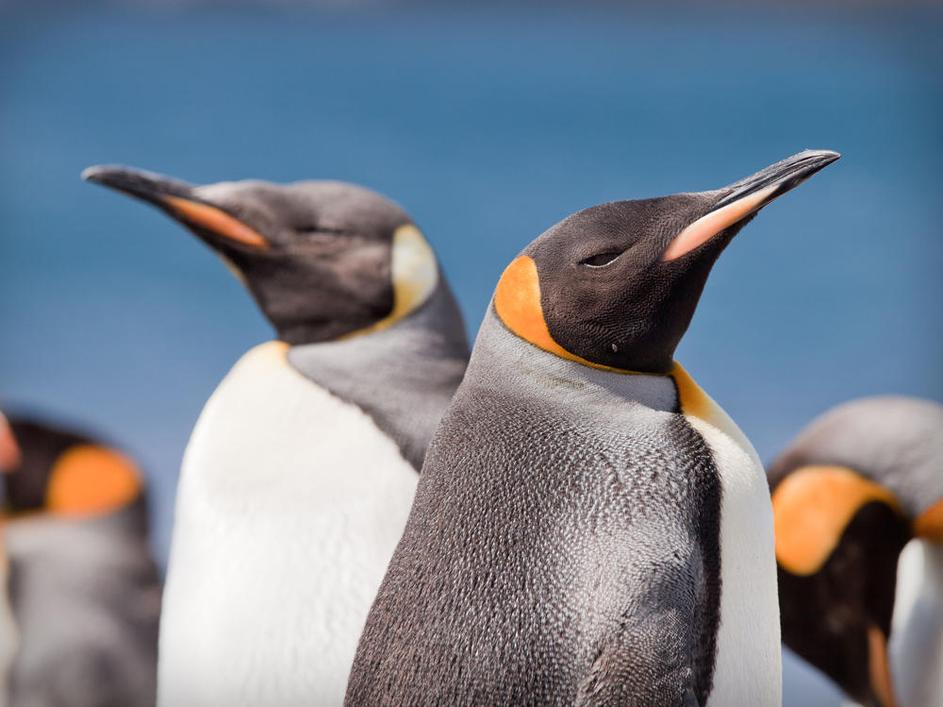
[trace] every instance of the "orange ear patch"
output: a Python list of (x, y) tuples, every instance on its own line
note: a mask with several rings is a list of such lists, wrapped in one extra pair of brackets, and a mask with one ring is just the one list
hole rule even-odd
[(921, 538), (929, 540), (936, 543), (943, 543), (943, 498), (931, 506), (914, 520), (913, 529), (915, 536)]
[(598, 369), (625, 374), (632, 372), (595, 363), (567, 351), (553, 339), (543, 314), (539, 280), (536, 264), (530, 256), (519, 256), (509, 264), (502, 275), (497, 286), (494, 297), (494, 305), (498, 316), (504, 325), (518, 336), (541, 349), (565, 359)]
[(733, 225), (764, 205), (765, 201), (777, 187), (771, 186), (743, 197), (719, 209), (710, 212), (685, 228), (672, 241), (661, 258), (665, 261), (670, 261), (681, 257), (702, 245), (721, 232)]
[(265, 249), (269, 248), (269, 242), (256, 231), (220, 209), (209, 205), (174, 196), (163, 196), (163, 201), (182, 217), (194, 224), (207, 229), (220, 236), (248, 246)]
[(92, 445), (81, 445), (69, 449), (58, 459), (51, 472), (46, 497), (46, 509), (49, 513), (71, 516), (85, 516), (102, 514), (126, 506), (138, 496), (142, 487), (140, 474), (132, 461), (114, 450)]
[(494, 298), (496, 312), (503, 323), (517, 335), (542, 349), (564, 357), (570, 356), (551, 336), (542, 311), (539, 277), (535, 262), (529, 256), (519, 256), (508, 265), (499, 281)]
[(774, 516), (776, 559), (781, 566), (794, 575), (809, 576), (820, 569), (837, 546), (845, 529), (857, 512), (864, 504), (875, 501), (886, 503), (896, 511), (902, 512), (897, 499), (889, 490), (861, 476), (850, 469), (838, 466), (805, 466), (793, 472), (780, 482), (772, 496)]

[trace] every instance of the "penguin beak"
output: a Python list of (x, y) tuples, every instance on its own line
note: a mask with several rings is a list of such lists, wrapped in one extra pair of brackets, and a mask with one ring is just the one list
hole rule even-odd
[(840, 158), (840, 153), (826, 150), (806, 150), (774, 164), (721, 190), (720, 197), (707, 213), (688, 226), (671, 241), (663, 256), (664, 261), (674, 260), (689, 253), (729, 228), (747, 219), (779, 196), (793, 189), (820, 170)]
[(876, 626), (872, 624), (868, 629), (869, 659), (869, 676), (872, 691), (882, 707), (896, 707), (896, 702), (894, 696), (887, 647), (887, 640), (883, 632)]
[(208, 234), (230, 242), (256, 249), (268, 249), (270, 245), (268, 240), (254, 229), (223, 208), (197, 196), (193, 185), (161, 175), (127, 167), (106, 165), (89, 167), (81, 174), (84, 180), (106, 186), (157, 206), (174, 218), (197, 231), (199, 235)]

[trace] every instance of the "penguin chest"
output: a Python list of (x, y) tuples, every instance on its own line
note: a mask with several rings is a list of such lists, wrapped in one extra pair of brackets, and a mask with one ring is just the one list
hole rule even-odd
[(889, 648), (896, 692), (901, 704), (910, 707), (931, 707), (943, 704), (943, 548), (927, 540), (912, 539), (902, 552), (898, 563), (896, 591)]
[(780, 705), (782, 696), (780, 625), (771, 500), (764, 470), (752, 445), (726, 413), (683, 372), (676, 378), (682, 410), (688, 422), (705, 440), (721, 482), (720, 548), (721, 562), (721, 596), (713, 684), (709, 705)]
[(7, 703), (7, 698), (9, 673), (16, 651), (18, 639), (17, 627), (10, 607), (8, 594), (9, 574), (9, 562), (4, 550), (0, 554), (0, 586), (4, 587), (0, 598), (0, 707), (4, 707)]
[(284, 705), (339, 703), (364, 621), (407, 518), (418, 475), (402, 457), (397, 446), (359, 409), (313, 384), (286, 364), (284, 346), (269, 344), (254, 349), (241, 360), (208, 402), (190, 440), (182, 471), (161, 632), (160, 702), (165, 705)]

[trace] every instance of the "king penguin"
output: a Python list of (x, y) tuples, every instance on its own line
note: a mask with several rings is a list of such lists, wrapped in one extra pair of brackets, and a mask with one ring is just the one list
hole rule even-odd
[(833, 680), (849, 698), (867, 707), (938, 707), (943, 704), (943, 406), (934, 402), (894, 395), (855, 400), (836, 407), (810, 423), (770, 467), (784, 644)]
[[(0, 707), (6, 707), (9, 703), (9, 682), (11, 665), (15, 655), (18, 639), (18, 634), (9, 600), (9, 560), (6, 544), (6, 529), (0, 526), (0, 591)], [(0, 487), (6, 494), (5, 476), (18, 466), (21, 458), (21, 451), (4, 414), (0, 411), (0, 476)]]
[(125, 453), (84, 434), (28, 417), (10, 416), (8, 431), (19, 449), (5, 476), (3, 519), (5, 541), (11, 564), (10, 597), (19, 635), (19, 646), (11, 668), (9, 694), (11, 707), (148, 707), (155, 704), (158, 626), (161, 590), (158, 570), (149, 546), (147, 506), (143, 474)]
[(197, 187), (136, 170), (102, 167), (89, 170), (85, 177), (155, 204), (188, 228), (234, 267), (277, 332), (277, 340), (256, 347), (242, 357), (208, 401), (193, 431), (182, 465), (161, 629), (158, 698), (163, 707), (282, 707), (340, 704), (363, 623), (407, 518), (427, 444), (463, 374), (469, 351), (462, 319), (428, 242), (407, 214), (387, 199), (362, 187), (327, 180), (281, 185), (250, 180)]
[(806, 151), (720, 190), (598, 205), (564, 219), (530, 244), (503, 272), (476, 341), (468, 371), (431, 444), (410, 518), (365, 627), (347, 691), (348, 704), (488, 704), (777, 705), (780, 700), (780, 638), (770, 497), (763, 470), (750, 443), (673, 358), (715, 259), (754, 212), (839, 157), (834, 152)]

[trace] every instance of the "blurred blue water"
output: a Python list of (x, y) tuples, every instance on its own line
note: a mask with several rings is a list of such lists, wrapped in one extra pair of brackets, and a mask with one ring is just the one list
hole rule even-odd
[(83, 166), (118, 161), (204, 182), (248, 176), (278, 181), (327, 176), (360, 182), (393, 196), (409, 209), (436, 245), (474, 332), (502, 266), (530, 239), (571, 211), (600, 201), (718, 187), (807, 146), (842, 150), (845, 159), (765, 211), (729, 249), (714, 273), (678, 357), (727, 409), (768, 459), (812, 416), (835, 403), (863, 394), (901, 392), (943, 399), (941, 192), (943, 188), (943, 58), (941, 13), (854, 15), (692, 10), (683, 16), (636, 11), (556, 9), (536, 16), (521, 9), (362, 9), (352, 13), (84, 9), (0, 11), (0, 403), (56, 412), (109, 433), (143, 459), (154, 487), (158, 551), (166, 553), (177, 468), (190, 428), (213, 387), (242, 352), (271, 333), (240, 286), (193, 238), (155, 211), (77, 180)]

